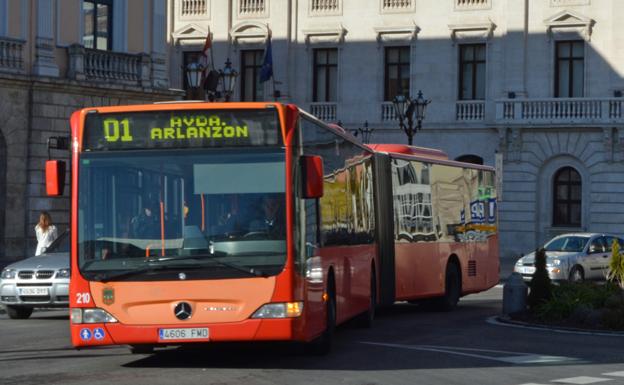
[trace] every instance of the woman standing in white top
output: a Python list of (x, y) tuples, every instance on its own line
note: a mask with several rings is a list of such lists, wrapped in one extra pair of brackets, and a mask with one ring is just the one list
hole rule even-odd
[(36, 236), (37, 240), (37, 246), (36, 250), (35, 255), (39, 255), (43, 253), (48, 246), (57, 238), (57, 230), (56, 226), (52, 224), (51, 215), (47, 212), (43, 210), (40, 215), (38, 224), (35, 227)]

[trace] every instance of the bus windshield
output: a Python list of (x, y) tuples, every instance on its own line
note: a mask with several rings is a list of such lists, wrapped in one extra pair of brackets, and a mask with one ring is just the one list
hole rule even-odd
[(248, 149), (244, 150), (160, 150), (93, 153), (82, 153), (79, 166), (78, 254), (81, 273), (90, 280), (157, 280), (176, 279), (182, 271), (191, 279), (234, 278), (243, 276), (274, 275), (281, 271), (286, 260), (285, 195), (285, 152), (279, 149)]

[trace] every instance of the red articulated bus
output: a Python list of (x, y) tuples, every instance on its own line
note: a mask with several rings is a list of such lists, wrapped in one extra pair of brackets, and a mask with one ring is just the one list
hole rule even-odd
[[(495, 180), (493, 168), (450, 161), (441, 151), (398, 145), (364, 145), (338, 127), (324, 123), (295, 106), (276, 103), (182, 103), (84, 108), (71, 116), (71, 276), (70, 293), (71, 336), (74, 347), (127, 344), (136, 352), (150, 352), (154, 347), (212, 341), (299, 341), (308, 343), (317, 353), (329, 350), (335, 326), (357, 316), (370, 327), (377, 306), (431, 298), (443, 309), (453, 309), (462, 295), (488, 289), (498, 283), (498, 247)], [(65, 162), (52, 160), (46, 164), (48, 195), (63, 194)]]

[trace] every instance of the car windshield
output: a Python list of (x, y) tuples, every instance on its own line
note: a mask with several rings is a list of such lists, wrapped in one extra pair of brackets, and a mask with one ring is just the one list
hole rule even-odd
[(544, 246), (545, 250), (553, 252), (555, 251), (566, 252), (579, 252), (583, 251), (586, 245), (590, 238), (589, 237), (575, 236), (566, 236), (553, 239)]
[(50, 246), (46, 248), (44, 254), (53, 253), (69, 253), (70, 249), (70, 242), (69, 231), (66, 230), (59, 235), (53, 242)]
[(273, 275), (282, 270), (286, 257), (285, 200), (285, 154), (281, 149), (233, 150), (168, 150), (96, 153), (82, 153), (79, 172), (78, 249), (80, 270), (86, 278), (103, 280), (118, 277), (125, 279), (161, 279), (177, 269), (201, 269), (201, 278), (242, 277), (246, 271), (256, 275)]

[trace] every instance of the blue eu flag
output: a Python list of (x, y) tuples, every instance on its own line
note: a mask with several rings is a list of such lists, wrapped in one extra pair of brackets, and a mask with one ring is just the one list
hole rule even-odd
[(263, 59), (262, 65), (260, 69), (260, 74), (259, 81), (264, 82), (270, 79), (273, 75), (273, 64), (272, 55), (271, 40), (270, 36), (267, 40), (266, 46)]

